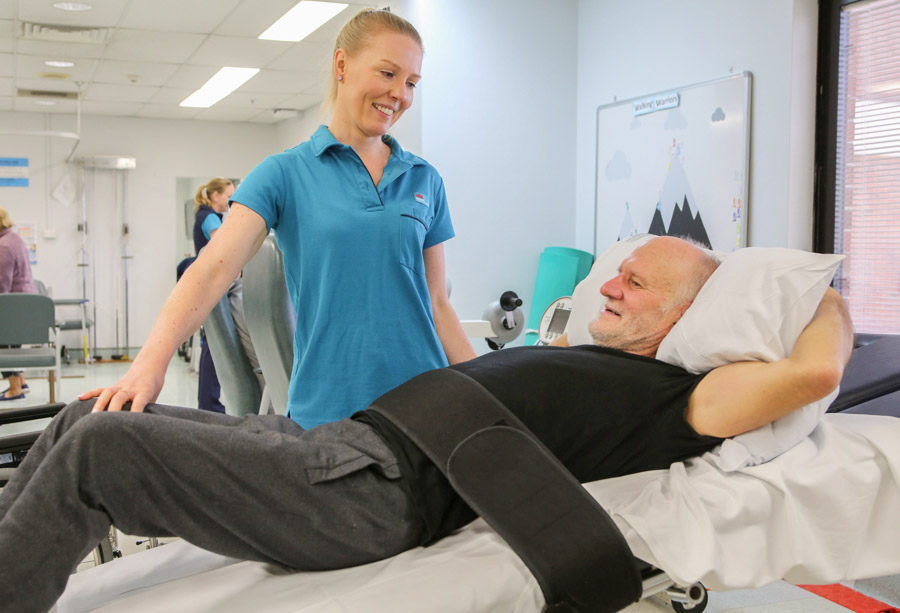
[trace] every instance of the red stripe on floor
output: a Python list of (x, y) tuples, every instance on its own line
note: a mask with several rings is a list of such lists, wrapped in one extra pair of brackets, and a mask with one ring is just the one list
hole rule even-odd
[(823, 598), (827, 599), (856, 613), (900, 613), (900, 609), (894, 607), (839, 584), (831, 585), (800, 585), (800, 587)]

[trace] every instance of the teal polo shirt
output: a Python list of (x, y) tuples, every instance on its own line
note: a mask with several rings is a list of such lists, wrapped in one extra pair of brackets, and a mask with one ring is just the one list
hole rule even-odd
[(284, 256), (286, 283), (297, 316), (294, 340), (294, 359), (289, 396), (288, 415), (305, 428), (344, 418), (367, 407), (378, 396), (424, 371), (448, 365), (436, 332), (421, 252), (454, 236), (442, 179), (435, 169), (421, 158), (404, 151), (391, 136), (382, 137), (392, 152), (377, 189), (356, 151), (336, 140), (326, 126), (320, 126), (308, 142), (265, 159), (241, 183), (231, 199), (257, 212), (274, 232)]

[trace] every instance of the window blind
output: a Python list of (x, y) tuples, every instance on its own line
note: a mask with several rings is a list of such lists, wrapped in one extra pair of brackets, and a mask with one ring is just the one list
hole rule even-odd
[(835, 194), (835, 252), (847, 255), (836, 276), (835, 287), (847, 301), (857, 332), (900, 333), (900, 0), (870, 0), (845, 6), (841, 11), (838, 80), (837, 140)]

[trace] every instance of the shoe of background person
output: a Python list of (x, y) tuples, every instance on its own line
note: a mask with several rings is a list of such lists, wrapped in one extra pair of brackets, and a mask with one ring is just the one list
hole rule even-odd
[[(20, 386), (24, 393), (29, 393), (30, 391), (29, 385), (27, 383)], [(0, 395), (4, 396), (9, 392), (11, 388), (8, 388), (2, 392), (0, 392)]]
[(9, 401), (23, 399), (25, 398), (25, 395), (24, 390), (20, 395), (11, 397), (7, 397), (5, 393), (0, 394), (0, 402), (5, 401)]

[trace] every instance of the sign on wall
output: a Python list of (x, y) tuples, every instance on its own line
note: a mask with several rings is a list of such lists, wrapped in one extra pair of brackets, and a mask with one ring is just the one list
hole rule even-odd
[(641, 233), (690, 237), (715, 249), (728, 252), (746, 245), (751, 73), (746, 72), (725, 78), (600, 106), (597, 112), (597, 165), (595, 211), (595, 253), (600, 253), (616, 241)]
[(22, 158), (0, 157), (0, 187), (6, 186), (21, 187), (28, 187), (29, 183), (28, 172), (28, 158)]

